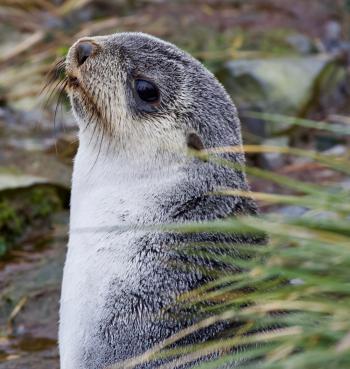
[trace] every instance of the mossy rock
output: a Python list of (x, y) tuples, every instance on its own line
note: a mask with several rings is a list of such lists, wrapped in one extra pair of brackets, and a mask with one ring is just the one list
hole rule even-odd
[(7, 254), (12, 248), (19, 248), (29, 235), (34, 231), (41, 230), (45, 233), (51, 223), (51, 215), (64, 207), (68, 207), (69, 198), (69, 194), (68, 190), (54, 184), (46, 183), (44, 179), (28, 176), (6, 173), (8, 174), (0, 174), (0, 258)]
[[(250, 60), (236, 60), (227, 62), (217, 75), (229, 92), (241, 112), (252, 111), (273, 113), (292, 116), (304, 116), (315, 105), (319, 104), (320, 95), (334, 88), (334, 79), (329, 76), (339, 75), (339, 66), (328, 54), (308, 57), (296, 57)], [(259, 136), (269, 137), (283, 133), (289, 128), (289, 124), (282, 122), (278, 124), (266, 123), (259, 121), (252, 122), (246, 121), (253, 133)], [(264, 125), (259, 128), (259, 124)]]

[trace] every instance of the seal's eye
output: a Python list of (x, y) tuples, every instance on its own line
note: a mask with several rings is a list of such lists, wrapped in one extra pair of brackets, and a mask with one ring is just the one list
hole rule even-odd
[(138, 80), (135, 80), (135, 89), (137, 93), (141, 100), (142, 100), (149, 103), (154, 103), (158, 102), (160, 96), (159, 95), (159, 91), (156, 85), (152, 82), (140, 79), (136, 79)]

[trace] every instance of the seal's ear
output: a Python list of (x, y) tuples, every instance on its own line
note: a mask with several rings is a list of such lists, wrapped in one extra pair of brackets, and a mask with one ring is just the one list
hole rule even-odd
[(194, 132), (189, 132), (186, 137), (186, 141), (188, 148), (193, 150), (200, 151), (204, 149), (204, 146), (202, 141), (198, 134)]

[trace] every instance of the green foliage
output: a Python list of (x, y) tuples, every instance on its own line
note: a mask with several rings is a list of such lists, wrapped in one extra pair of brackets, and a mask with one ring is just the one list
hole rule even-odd
[(55, 188), (44, 186), (38, 186), (32, 188), (13, 191), (6, 191), (0, 195), (0, 257), (5, 255), (11, 249), (20, 245), (21, 240), (25, 239), (25, 235), (40, 223), (45, 223), (49, 222), (51, 214), (61, 208), (62, 202)]
[(31, 214), (31, 216), (35, 218), (40, 217), (44, 217), (48, 216), (59, 209), (61, 205), (61, 201), (58, 196), (56, 190), (52, 188), (34, 188), (30, 193), (30, 195), (28, 199), (28, 203)]
[(1, 233), (0, 240), (0, 257), (5, 254), (8, 250), (9, 244), (14, 242), (15, 238), (19, 236), (22, 228), (22, 220), (17, 215), (15, 210), (7, 200), (3, 199), (0, 202), (0, 235)]
[(272, 30), (267, 30), (255, 35), (255, 37), (249, 37), (249, 44), (246, 45), (246, 47), (252, 50), (260, 50), (261, 52), (278, 56), (290, 55), (296, 52), (292, 47), (287, 41), (289, 35), (293, 34), (290, 29), (274, 29)]
[[(304, 205), (309, 211), (300, 218), (283, 217), (279, 214), (266, 214), (259, 219), (243, 218), (239, 220), (231, 220), (232, 231), (249, 228), (265, 232), (271, 237), (268, 247), (251, 247), (247, 253), (247, 246), (240, 247), (238, 257), (224, 258), (225, 263), (242, 266), (246, 272), (230, 277), (224, 276), (215, 281), (215, 286), (207, 286), (197, 294), (193, 294), (188, 300), (193, 303), (199, 301), (221, 301), (209, 309), (218, 316), (228, 316), (234, 321), (241, 320), (245, 327), (238, 336), (234, 330), (229, 337), (209, 345), (200, 345), (188, 353), (188, 360), (199, 353), (203, 355), (218, 349), (228, 354), (216, 363), (201, 365), (200, 368), (218, 367), (219, 362), (243, 360), (243, 368), (306, 368), (325, 368), (344, 369), (350, 367), (350, 210), (348, 206), (344, 210), (343, 205), (347, 205), (350, 193), (342, 191), (332, 192), (330, 197), (330, 189), (326, 187), (313, 190), (307, 187), (312, 203), (305, 200)], [(301, 205), (301, 196), (289, 196), (289, 204)], [(328, 212), (320, 212), (321, 207)], [(270, 173), (272, 181), (275, 175)], [(242, 261), (241, 255), (245, 255)]]

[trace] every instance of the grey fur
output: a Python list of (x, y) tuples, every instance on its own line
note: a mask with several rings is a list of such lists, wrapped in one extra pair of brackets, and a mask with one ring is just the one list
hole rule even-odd
[[(241, 145), (240, 122), (234, 105), (222, 86), (208, 70), (196, 60), (173, 45), (141, 33), (125, 33), (102, 37), (103, 50), (96, 55), (95, 62), (85, 69), (86, 77), (94, 97), (98, 99), (99, 107), (96, 120), (100, 120), (98, 113), (107, 121), (104, 140), (111, 140), (111, 144), (121, 150), (128, 148), (127, 134), (116, 137), (109, 126), (110, 106), (114, 101), (113, 80), (118, 79), (125, 85), (126, 109), (136, 122), (141, 121), (160, 130), (156, 123), (162, 118), (173, 119), (178, 130), (185, 139), (189, 132), (196, 132), (205, 148)], [(181, 293), (198, 287), (210, 278), (202, 272), (203, 267), (214, 268), (219, 266), (202, 256), (191, 257), (182, 251), (184, 246), (196, 242), (202, 242), (213, 246), (207, 249), (215, 255), (215, 243), (232, 244), (232, 253), (236, 253), (234, 243), (264, 243), (264, 239), (247, 235), (187, 234), (148, 232), (138, 239), (135, 246), (138, 251), (134, 256), (133, 262), (137, 264), (138, 275), (134, 279), (132, 284), (127, 285), (121, 280), (115, 280), (111, 283), (109, 296), (96, 336), (95, 344), (87, 347), (82, 355), (83, 369), (101, 369), (108, 365), (136, 356), (180, 330), (203, 318), (201, 312), (185, 310), (174, 302)], [(183, 162), (181, 170), (185, 175), (183, 181), (162, 193), (155, 194), (154, 201), (155, 210), (150, 211), (155, 224), (209, 221), (235, 215), (256, 214), (257, 210), (253, 199), (209, 194), (222, 187), (250, 190), (243, 171), (230, 169), (221, 165), (193, 158)], [(133, 79), (138, 76), (142, 76), (155, 82), (160, 87), (161, 101), (159, 106), (149, 107), (137, 98), (133, 89)], [(219, 324), (193, 335), (180, 343), (202, 342), (214, 337), (225, 328), (226, 324)], [(77, 114), (85, 121), (91, 121), (89, 102), (72, 98), (72, 103)], [(224, 158), (240, 165), (244, 164), (243, 153), (223, 154)], [(159, 362), (138, 366), (143, 369), (155, 368)], [(97, 78), (104, 83), (98, 89), (92, 88)]]

